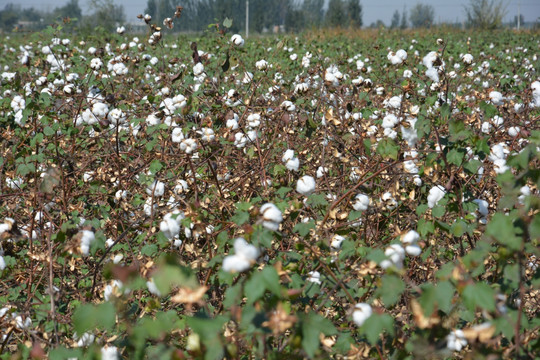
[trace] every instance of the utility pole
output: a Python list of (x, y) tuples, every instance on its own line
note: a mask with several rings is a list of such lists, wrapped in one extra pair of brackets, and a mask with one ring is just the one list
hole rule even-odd
[(520, 20), (521, 16), (520, 11), (520, 0), (518, 3), (518, 8), (517, 23), (517, 30), (520, 30)]
[(246, 38), (250, 37), (249, 36), (249, 0), (246, 0)]

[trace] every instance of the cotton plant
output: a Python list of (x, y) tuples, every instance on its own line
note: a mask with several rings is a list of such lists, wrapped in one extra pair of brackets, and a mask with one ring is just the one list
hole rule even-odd
[(244, 238), (240, 237), (235, 239), (234, 246), (235, 253), (231, 255), (226, 256), (223, 260), (222, 269), (227, 272), (234, 273), (244, 272), (250, 268), (256, 262), (260, 255), (260, 251), (257, 247), (246, 242)]

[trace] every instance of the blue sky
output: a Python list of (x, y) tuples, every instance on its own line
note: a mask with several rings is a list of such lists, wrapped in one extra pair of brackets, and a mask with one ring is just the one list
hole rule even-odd
[[(409, 9), (415, 5), (418, 1), (392, 0), (360, 0), (363, 7), (363, 21), (366, 26), (380, 18), (388, 25), (395, 10), (402, 11), (405, 6)], [(431, 4), (435, 9), (435, 22), (446, 21), (454, 22), (455, 20), (461, 21), (465, 19), (464, 6), (469, 3), (469, 0), (425, 0), (420, 2), (427, 4)], [(514, 18), (518, 10), (518, 4), (520, 4), (521, 11), (526, 21), (534, 21), (540, 17), (540, 0), (505, 0), (508, 5), (507, 10), (506, 21)], [(51, 10), (55, 7), (65, 4), (68, 0), (0, 0), (0, 9), (10, 2), (25, 7), (33, 7), (39, 10)], [(127, 17), (127, 21), (136, 21), (135, 15), (143, 12), (146, 6), (147, 0), (115, 0), (116, 4), (123, 4)], [(83, 9), (83, 11), (87, 10), (87, 0), (79, 0), (79, 4)], [(269, 7), (273, 1), (268, 0)]]

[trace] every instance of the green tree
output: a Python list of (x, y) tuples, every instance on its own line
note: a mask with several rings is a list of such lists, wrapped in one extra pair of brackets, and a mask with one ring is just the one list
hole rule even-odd
[(148, 0), (147, 3), (147, 5), (145, 9), (144, 14), (148, 14), (154, 18), (155, 16), (156, 18), (157, 11), (157, 7), (156, 0)]
[(361, 27), (362, 25), (362, 7), (360, 3), (360, 0), (348, 0), (346, 4), (346, 9), (349, 19), (349, 26), (354, 27)]
[(68, 3), (61, 7), (58, 7), (54, 9), (53, 13), (55, 17), (68, 18), (74, 18), (81, 19), (82, 13), (82, 11), (78, 3), (78, 0), (70, 0)]
[(84, 18), (84, 28), (91, 29), (99, 26), (111, 31), (121, 23), (125, 21), (125, 15), (123, 5), (116, 5), (113, 0), (90, 0), (89, 4), (92, 14)]
[(407, 12), (406, 8), (404, 8), (402, 14), (401, 13), (401, 18), (400, 29), (406, 29), (408, 26), (407, 16)]
[(418, 3), (411, 9), (409, 19), (411, 23), (414, 28), (425, 27), (429, 27), (433, 24), (434, 18), (434, 10), (433, 6), (420, 3)]
[(467, 25), (470, 27), (484, 29), (494, 29), (502, 27), (502, 21), (506, 13), (506, 6), (502, 0), (470, 0), (469, 5), (465, 7), (467, 18)]
[(0, 11), (0, 26), (3, 30), (10, 31), (14, 28), (17, 23), (19, 19), (19, 15), (15, 8), (15, 4), (9, 3), (4, 8), (4, 10)]
[(324, 0), (304, 0), (302, 6), (303, 18), (304, 16), (306, 26), (311, 27), (320, 27), (324, 18), (324, 10), (323, 8), (324, 4)]
[(327, 26), (334, 27), (339, 27), (344, 25), (343, 21), (345, 18), (345, 12), (344, 5), (342, 0), (330, 0), (327, 11), (325, 15), (325, 22)]
[(400, 15), (398, 10), (395, 10), (392, 17), (391, 22), (390, 28), (393, 29), (399, 28), (398, 27), (400, 23)]

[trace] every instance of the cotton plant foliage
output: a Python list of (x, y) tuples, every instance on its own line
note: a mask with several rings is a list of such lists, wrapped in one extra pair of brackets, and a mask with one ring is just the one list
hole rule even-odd
[(525, 358), (533, 354), (538, 341), (539, 204), (540, 116), (539, 38), (528, 32), (465, 33), (451, 30), (438, 39), (439, 28), (414, 33), (380, 30), (314, 32), (298, 35), (244, 36), (235, 20), (225, 19), (208, 27), (204, 35), (171, 32), (183, 28), (190, 9), (179, 6), (159, 18), (142, 13), (138, 20), (148, 30), (135, 35), (123, 22), (86, 36), (68, 19), (36, 34), (5, 32), (0, 43), (0, 294), (0, 342), (6, 357), (121, 359), (167, 357), (190, 358), (413, 358), (427, 355), (436, 358)]

